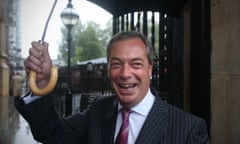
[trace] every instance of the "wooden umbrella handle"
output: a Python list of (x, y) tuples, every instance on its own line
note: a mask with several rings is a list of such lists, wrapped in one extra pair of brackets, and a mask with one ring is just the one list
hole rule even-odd
[(57, 83), (58, 77), (58, 68), (56, 67), (52, 67), (51, 70), (50, 79), (46, 87), (44, 88), (40, 88), (42, 89), (38, 88), (38, 87), (36, 83), (36, 72), (32, 71), (30, 71), (29, 76), (29, 84), (30, 88), (34, 95), (43, 96), (47, 95), (48, 94), (53, 91)]

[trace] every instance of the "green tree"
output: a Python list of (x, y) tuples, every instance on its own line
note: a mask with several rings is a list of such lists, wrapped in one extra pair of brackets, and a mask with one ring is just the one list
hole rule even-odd
[[(108, 24), (106, 28), (104, 29), (100, 29), (100, 25), (99, 25), (92, 21), (90, 21), (83, 25), (82, 26), (81, 22), (73, 28), (72, 33), (73, 42), (72, 55), (71, 53), (72, 64), (76, 64), (79, 61), (83, 61), (87, 60), (101, 57), (105, 56), (105, 49), (107, 41), (110, 39), (111, 35), (111, 25), (109, 21)], [(63, 59), (66, 63), (67, 57), (67, 29), (63, 27), (62, 32), (62, 41), (60, 45), (60, 51), (59, 58)]]
[(92, 22), (90, 24), (89, 22), (85, 30), (78, 34), (77, 38), (75, 42), (75, 54), (73, 59), (73, 63), (77, 64), (75, 63), (78, 61), (83, 61), (95, 58), (103, 57), (104, 55), (104, 50), (102, 46), (101, 48), (101, 44), (97, 35), (96, 29), (97, 31), (99, 26)]
[(99, 31), (98, 34), (99, 39), (101, 43), (101, 45), (104, 49), (105, 50), (106, 50), (107, 44), (110, 39), (112, 36), (112, 19), (111, 19), (107, 22), (106, 27), (106, 28), (102, 30)]

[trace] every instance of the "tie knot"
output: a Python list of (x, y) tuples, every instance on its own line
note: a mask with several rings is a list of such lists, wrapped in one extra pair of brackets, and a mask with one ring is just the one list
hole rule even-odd
[(128, 119), (129, 115), (131, 111), (131, 109), (122, 108), (124, 109), (121, 110), (122, 114), (124, 120)]

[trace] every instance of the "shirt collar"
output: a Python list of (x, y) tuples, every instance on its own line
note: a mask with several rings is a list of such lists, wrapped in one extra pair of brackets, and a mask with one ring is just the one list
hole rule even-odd
[[(152, 107), (154, 102), (155, 98), (151, 92), (149, 87), (147, 95), (142, 99), (142, 101), (135, 106), (131, 108), (132, 111), (144, 116), (148, 116), (147, 115)], [(120, 111), (122, 107), (122, 106), (118, 101), (118, 111)]]

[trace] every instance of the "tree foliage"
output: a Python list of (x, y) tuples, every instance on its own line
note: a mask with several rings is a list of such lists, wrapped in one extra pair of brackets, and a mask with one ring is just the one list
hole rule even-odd
[[(111, 28), (112, 30), (110, 22), (109, 21), (105, 29), (101, 29), (99, 25), (92, 21), (90, 21), (83, 25), (79, 20), (79, 22), (72, 30), (72, 41), (71, 58), (72, 64), (76, 64), (79, 61), (83, 61), (87, 60), (101, 57), (105, 56), (105, 49), (107, 42), (110, 38), (112, 35)], [(63, 60), (67, 63), (67, 51), (68, 53), (67, 46), (67, 30), (65, 27), (61, 29), (62, 33), (62, 40), (59, 47), (59, 54), (58, 58)]]

